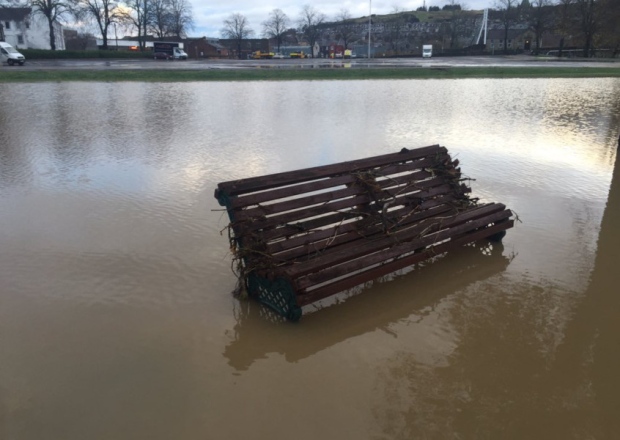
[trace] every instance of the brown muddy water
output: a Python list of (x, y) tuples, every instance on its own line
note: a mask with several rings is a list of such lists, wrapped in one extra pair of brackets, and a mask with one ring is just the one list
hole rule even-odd
[[(616, 163), (620, 116), (620, 79), (534, 80), (485, 80), (140, 84), (132, 83), (65, 83), (0, 86), (0, 440), (197, 439), (620, 439), (620, 266), (620, 171)], [(371, 156), (435, 143), (443, 144), (460, 160), (478, 198), (506, 203), (522, 220), (496, 248), (457, 252), (308, 310), (299, 324), (276, 323), (255, 303), (239, 302), (230, 295), (235, 284), (225, 237), (219, 233), (228, 223), (212, 195), (216, 182)]]

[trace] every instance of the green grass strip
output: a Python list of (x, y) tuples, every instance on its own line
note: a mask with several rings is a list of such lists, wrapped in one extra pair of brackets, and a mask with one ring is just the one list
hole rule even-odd
[(602, 77), (620, 77), (620, 67), (465, 67), (430, 68), (424, 67), (376, 68), (312, 68), (308, 66), (284, 69), (272, 68), (212, 69), (196, 70), (165, 69), (157, 70), (144, 69), (126, 70), (117, 69), (105, 70), (88, 69), (64, 70), (20, 70), (20, 67), (7, 68), (3, 67), (0, 71), (0, 83), (29, 82), (87, 81), (107, 82), (112, 81), (170, 82), (197, 81), (247, 81), (346, 80), (399, 79), (445, 79), (468, 78), (579, 78)]

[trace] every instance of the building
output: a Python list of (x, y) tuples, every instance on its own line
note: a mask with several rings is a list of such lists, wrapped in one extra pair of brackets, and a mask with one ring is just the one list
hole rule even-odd
[(220, 44), (218, 39), (205, 37), (198, 38), (187, 38), (183, 40), (185, 46), (185, 50), (190, 58), (228, 58), (229, 52), (227, 48)]
[(506, 46), (507, 50), (512, 53), (517, 52), (528, 52), (535, 48), (535, 34), (530, 30), (526, 28), (509, 29), (508, 32), (507, 37), (504, 29), (497, 28), (488, 30), (486, 48), (487, 52), (502, 52), (504, 49), (504, 39), (507, 39)]
[[(0, 8), (0, 22), (2, 25), (4, 37), (4, 41), (10, 44), (17, 49), (43, 49), (50, 50), (49, 31), (48, 23), (46, 17), (40, 14), (34, 13), (31, 8)], [(57, 50), (65, 50), (65, 43), (63, 31), (63, 27), (59, 22), (54, 22), (55, 42)]]
[(64, 35), (66, 50), (74, 51), (87, 50), (97, 50), (96, 38), (89, 34), (81, 34), (77, 32), (79, 31), (68, 29), (64, 29)]

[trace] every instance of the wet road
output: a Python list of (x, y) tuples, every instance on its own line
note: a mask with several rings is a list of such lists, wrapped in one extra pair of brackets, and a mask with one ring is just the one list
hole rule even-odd
[[(93, 69), (97, 70), (112, 69), (124, 70), (129, 69), (143, 69), (150, 70), (154, 69), (189, 70), (218, 69), (275, 68), (291, 69), (302, 68), (327, 68), (331, 67), (370, 68), (417, 67), (439, 68), (446, 67), (616, 67), (620, 69), (620, 61), (600, 60), (581, 60), (577, 61), (561, 60), (554, 58), (538, 58), (523, 56), (506, 56), (436, 57), (431, 59), (413, 58), (389, 58), (340, 60), (318, 59), (250, 60), (209, 60), (168, 61), (147, 59), (109, 60), (37, 60), (27, 61), (25, 66), (15, 68), (27, 70), (42, 70), (57, 69), (62, 70)], [(9, 68), (5, 64), (2, 68)]]

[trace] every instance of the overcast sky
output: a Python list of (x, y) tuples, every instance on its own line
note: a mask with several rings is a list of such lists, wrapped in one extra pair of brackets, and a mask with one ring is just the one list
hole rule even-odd
[[(257, 37), (261, 36), (262, 28), (261, 23), (267, 19), (270, 12), (275, 9), (280, 9), (286, 13), (294, 26), (297, 22), (301, 8), (305, 4), (310, 4), (320, 11), (327, 15), (328, 19), (333, 19), (341, 9), (348, 9), (353, 17), (368, 16), (369, 8), (369, 1), (306, 0), (269, 0), (264, 2), (255, 0), (190, 0), (192, 4), (195, 23), (195, 29), (188, 35), (195, 36), (221, 37), (220, 31), (223, 26), (223, 22), (230, 14), (238, 12), (246, 16)], [(423, 0), (372, 0), (372, 14), (388, 14), (396, 7), (406, 10), (414, 10), (418, 7), (423, 5)], [(482, 9), (492, 6), (494, 0), (467, 0), (459, 3), (464, 5), (469, 9)], [(449, 1), (443, 0), (426, 0), (426, 6), (443, 6)]]

